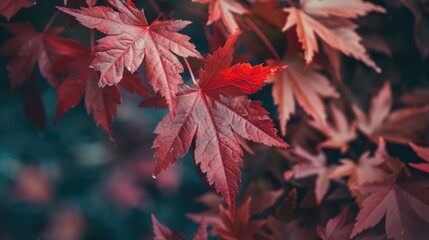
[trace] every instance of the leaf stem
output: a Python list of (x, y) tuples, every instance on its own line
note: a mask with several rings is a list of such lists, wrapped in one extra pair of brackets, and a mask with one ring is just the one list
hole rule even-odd
[(245, 20), (246, 22), (250, 27), (258, 36), (264, 43), (268, 49), (277, 61), (281, 61), (280, 55), (278, 53), (274, 47), (265, 35), (250, 18), (246, 17)]
[(58, 16), (60, 12), (57, 9), (54, 14), (51, 17), (48, 22), (45, 26), (43, 30), (43, 32), (45, 32), (49, 30), (54, 22)]
[(187, 67), (191, 77), (192, 82), (196, 85), (198, 86), (198, 83), (197, 83), (192, 70), (188, 61), (186, 57), (183, 57), (185, 63)]
[(90, 44), (91, 52), (94, 48), (95, 46), (95, 37), (94, 30), (92, 29), (90, 29)]

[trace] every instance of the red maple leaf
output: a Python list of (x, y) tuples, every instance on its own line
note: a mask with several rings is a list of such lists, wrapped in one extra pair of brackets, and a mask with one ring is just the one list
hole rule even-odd
[[(109, 135), (112, 139), (111, 127), (113, 120), (117, 113), (117, 108), (121, 101), (121, 95), (117, 86), (110, 86), (102, 88), (97, 85), (98, 75), (93, 69), (88, 67), (93, 58), (91, 54), (91, 50), (85, 47), (78, 42), (71, 40), (52, 41), (48, 40), (52, 46), (60, 44), (68, 47), (58, 48), (64, 57), (58, 59), (52, 67), (51, 72), (64, 74), (66, 77), (58, 87), (57, 92), (58, 97), (57, 104), (57, 108), (54, 121), (56, 123), (65, 112), (79, 104), (83, 97), (85, 97), (85, 105), (88, 113), (92, 113), (95, 122), (101, 126)], [(120, 84), (131, 93), (140, 95), (146, 97), (150, 94), (141, 82), (140, 78), (128, 72), (126, 72)]]
[[(170, 230), (169, 228), (165, 226), (160, 223), (159, 222), (154, 215), (152, 215), (152, 219), (154, 236), (153, 240), (185, 240), (184, 236), (180, 233), (175, 231)], [(201, 223), (197, 231), (194, 236), (193, 240), (207, 240), (208, 238), (207, 230), (207, 226), (203, 223)]]
[(5, 16), (8, 21), (22, 8), (28, 8), (36, 4), (36, 1), (34, 0), (2, 0), (2, 2), (0, 6), (0, 15)]
[(100, 86), (113, 85), (119, 82), (123, 77), (124, 69), (134, 73), (144, 61), (146, 76), (156, 92), (160, 92), (165, 97), (171, 111), (175, 114), (175, 104), (176, 94), (179, 89), (178, 85), (184, 83), (179, 73), (183, 72), (183, 67), (176, 55), (184, 57), (201, 57), (194, 45), (189, 42), (190, 37), (176, 33), (191, 23), (187, 21), (176, 20), (160, 21), (157, 20), (149, 25), (143, 11), (140, 11), (129, 5), (124, 5), (120, 0), (108, 0), (109, 3), (116, 8), (119, 12), (114, 11), (111, 7), (98, 6), (91, 8), (81, 8), (80, 10), (58, 7), (60, 10), (73, 16), (83, 25), (89, 28), (98, 30), (108, 35), (98, 41), (98, 46), (94, 49), (95, 53), (95, 58), (90, 65), (96, 70), (100, 72)]
[(56, 51), (64, 46), (58, 44), (56, 48), (54, 48), (47, 43), (48, 38), (53, 42), (61, 39), (53, 35), (59, 34), (59, 29), (54, 29), (42, 32), (38, 32), (31, 24), (14, 23), (10, 23), (1, 25), (14, 35), (13, 37), (5, 41), (0, 50), (0, 55), (12, 56), (7, 66), (9, 73), (9, 77), (11, 81), (10, 85), (12, 90), (17, 88), (31, 77), (34, 68), (37, 62), (41, 74), (54, 87), (59, 84), (59, 78), (49, 71), (53, 62), (58, 55)]
[(11, 23), (1, 25), (14, 35), (14, 36), (4, 42), (0, 49), (0, 55), (12, 56), (7, 66), (9, 73), (11, 93), (19, 87), (21, 89), (20, 93), (23, 101), (25, 114), (34, 125), (39, 129), (43, 128), (45, 121), (45, 112), (43, 103), (37, 83), (37, 79), (33, 70), (37, 63), (42, 76), (54, 87), (58, 85), (60, 79), (57, 75), (53, 74), (49, 71), (54, 61), (58, 56), (58, 51), (65, 46), (58, 43), (56, 47), (51, 46), (48, 42), (61, 42), (61, 38), (54, 36), (59, 33), (59, 29), (54, 29), (47, 31), (37, 32), (31, 24)]
[(251, 198), (249, 197), (242, 205), (238, 210), (236, 214), (236, 218), (232, 219), (231, 215), (227, 213), (229, 212), (220, 204), (219, 209), (220, 218), (223, 224), (219, 226), (215, 226), (214, 229), (215, 233), (222, 239), (229, 240), (238, 240), (236, 239), (245, 240), (250, 240), (254, 239), (254, 235), (264, 226), (266, 222), (265, 220), (255, 221), (250, 221), (250, 212)]
[(231, 212), (234, 212), (235, 199), (237, 192), (237, 184), (240, 178), (240, 168), (243, 163), (242, 158), (243, 152), (237, 139), (236, 134), (246, 139), (265, 144), (269, 146), (285, 147), (289, 146), (282, 139), (278, 137), (272, 121), (268, 116), (266, 110), (262, 108), (260, 102), (248, 100), (244, 95), (254, 93), (262, 88), (264, 80), (275, 72), (285, 68), (281, 67), (272, 68), (259, 66), (252, 67), (248, 64), (239, 64), (229, 67), (232, 60), (234, 45), (239, 33), (232, 35), (223, 48), (218, 49), (213, 56), (209, 56), (203, 70), (199, 74), (200, 79), (199, 83), (183, 91), (177, 98), (177, 117), (169, 114), (160, 122), (155, 131), (158, 135), (154, 142), (153, 147), (157, 149), (155, 155), (157, 162), (154, 172), (155, 176), (162, 170), (175, 163), (178, 158), (186, 154), (194, 138), (196, 142), (195, 157), (196, 164), (200, 165), (201, 171), (207, 175), (208, 182), (225, 198)]

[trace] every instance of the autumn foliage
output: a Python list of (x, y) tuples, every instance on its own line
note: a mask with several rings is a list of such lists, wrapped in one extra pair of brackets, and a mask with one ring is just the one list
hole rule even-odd
[[(56, 124), (82, 102), (87, 112), (112, 142), (116, 142), (114, 121), (120, 107), (129, 104), (123, 96), (133, 95), (142, 101), (137, 107), (164, 109), (167, 113), (153, 130), (153, 167), (151, 175), (154, 179), (186, 155), (191, 155), (203, 182), (208, 192), (196, 200), (207, 209), (201, 212), (191, 212), (185, 216), (199, 225), (192, 238), (196, 240), (208, 239), (210, 235), (226, 240), (282, 239), (429, 239), (429, 94), (427, 76), (427, 59), (429, 51), (428, 7), (426, 1), (308, 0), (185, 0), (167, 5), (164, 0), (135, 1), (107, 0), (57, 0), (55, 13), (44, 29), (36, 29), (30, 22), (15, 22), (14, 15), (21, 10), (30, 11), (37, 2), (30, 0), (3, 0), (0, 4), (1, 25), (11, 36), (1, 42), (0, 55), (8, 58), (9, 93), (21, 95), (25, 115), (37, 129), (42, 130), (46, 124)], [(185, 239), (185, 235), (173, 226), (164, 225), (148, 211), (153, 227), (152, 239), (165, 240)], [(57, 93), (54, 119), (48, 119), (40, 89), (40, 81), (46, 81)], [(399, 8), (414, 18), (406, 34), (392, 30), (400, 19)], [(78, 28), (90, 41), (71, 37), (69, 31)], [(408, 83), (406, 77), (420, 75), (427, 81)], [(131, 177), (125, 174), (116, 176), (123, 181), (129, 181)], [(121, 191), (122, 186), (112, 182), (111, 188)], [(199, 35), (205, 42), (196, 42), (193, 35)], [(419, 56), (404, 61), (411, 54)], [(43, 194), (40, 199), (51, 197)], [(412, 68), (418, 64), (422, 69)]]

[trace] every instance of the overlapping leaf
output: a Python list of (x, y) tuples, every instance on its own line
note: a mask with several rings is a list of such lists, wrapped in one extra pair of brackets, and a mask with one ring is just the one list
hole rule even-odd
[(209, 17), (207, 23), (209, 25), (220, 19), (223, 23), (227, 29), (230, 35), (239, 29), (238, 25), (233, 15), (240, 15), (248, 13), (248, 10), (237, 0), (194, 0), (192, 1), (204, 4), (209, 3)]
[(0, 15), (4, 16), (7, 20), (9, 20), (22, 8), (28, 8), (36, 4), (36, 1), (34, 0), (2, 0), (2, 2), (0, 5)]
[[(91, 50), (72, 40), (53, 41), (48, 40), (53, 47), (59, 44), (66, 46), (59, 51), (64, 56), (58, 59), (52, 67), (51, 72), (56, 73), (60, 73), (66, 77), (57, 88), (57, 93), (58, 97), (57, 104), (57, 108), (54, 122), (56, 123), (62, 115), (70, 109), (78, 105), (81, 100), (85, 97), (85, 104), (88, 114), (92, 113), (95, 122), (99, 125), (112, 137), (111, 127), (113, 120), (117, 113), (117, 109), (121, 102), (121, 95), (117, 86), (110, 86), (103, 88), (99, 87), (97, 83), (98, 79), (98, 74), (92, 69), (88, 67), (93, 58), (91, 54)], [(121, 85), (132, 93), (147, 97), (149, 94), (148, 90), (142, 85), (140, 78), (129, 73), (129, 72), (124, 75)]]
[(356, 116), (359, 130), (369, 137), (375, 143), (380, 136), (387, 140), (398, 143), (406, 144), (409, 142), (419, 142), (419, 132), (428, 126), (427, 118), (429, 117), (429, 106), (407, 108), (403, 108), (393, 111), (391, 110), (393, 103), (391, 89), (389, 82), (386, 82), (377, 95), (372, 99), (368, 114), (366, 114), (358, 107), (354, 105), (353, 110)]
[(305, 52), (304, 57), (308, 65), (314, 58), (314, 53), (319, 51), (316, 35), (332, 47), (339, 50), (346, 55), (353, 57), (361, 61), (378, 72), (382, 71), (369, 56), (361, 43), (361, 37), (354, 31), (358, 26), (349, 20), (363, 16), (372, 11), (384, 13), (384, 9), (371, 3), (360, 0), (351, 0), (347, 1), (337, 0), (300, 0), (300, 8), (293, 7), (285, 8), (284, 11), (290, 14), (282, 31), (286, 31), (296, 25), (297, 34), (300, 41)]
[[(291, 171), (293, 178), (299, 179), (306, 178), (312, 176), (316, 176), (314, 192), (315, 193), (317, 202), (320, 203), (329, 189), (330, 185), (330, 181), (329, 176), (334, 169), (327, 165), (327, 159), (325, 153), (320, 153), (316, 155), (310, 153), (298, 146), (295, 146), (294, 152), (299, 158), (304, 161), (298, 163), (294, 165)], [(287, 181), (289, 177), (288, 172), (285, 173), (286, 179)]]
[(356, 197), (358, 202), (361, 202), (363, 195), (360, 187), (366, 184), (379, 183), (384, 182), (388, 179), (388, 175), (386, 171), (382, 167), (383, 163), (385, 163), (386, 159), (385, 153), (386, 153), (385, 147), (384, 140), (380, 139), (378, 149), (372, 157), (369, 151), (364, 152), (359, 158), (357, 163), (350, 159), (340, 159), (341, 165), (335, 168), (330, 175), (329, 178), (333, 179), (348, 176), (346, 177), (350, 177), (347, 183), (349, 189), (352, 194)]
[(156, 92), (160, 92), (165, 97), (170, 109), (174, 115), (176, 94), (179, 89), (178, 85), (184, 83), (179, 73), (183, 72), (183, 67), (176, 55), (184, 57), (201, 57), (194, 45), (189, 42), (190, 37), (176, 33), (191, 23), (187, 21), (176, 20), (160, 21), (156, 20), (149, 25), (143, 11), (140, 11), (128, 5), (124, 5), (120, 0), (108, 0), (110, 4), (116, 8), (119, 13), (108, 7), (97, 6), (92, 8), (83, 8), (79, 10), (58, 7), (60, 10), (73, 16), (83, 25), (89, 28), (98, 30), (108, 35), (98, 41), (99, 43), (95, 50), (95, 58), (90, 65), (96, 70), (100, 72), (100, 86), (113, 85), (119, 82), (123, 77), (124, 69), (134, 73), (144, 61), (145, 70), (148, 80), (152, 85)]
[[(227, 42), (224, 47), (217, 50), (213, 56), (209, 56), (199, 75), (200, 79), (198, 85), (182, 92), (177, 98), (177, 117), (169, 114), (159, 123), (155, 131), (158, 135), (152, 147), (156, 148), (155, 156), (158, 161), (154, 171), (154, 175), (174, 163), (180, 157), (184, 156), (190, 147), (195, 136), (195, 160), (202, 172), (206, 174), (208, 182), (225, 198), (231, 212), (234, 212), (235, 199), (237, 192), (237, 184), (240, 178), (240, 168), (243, 164), (242, 157), (243, 153), (238, 140), (236, 134), (244, 138), (270, 146), (287, 147), (286, 143), (278, 137), (272, 121), (268, 116), (266, 110), (262, 108), (260, 102), (248, 100), (244, 95), (254, 93), (261, 88), (266, 78), (284, 67), (271, 68), (259, 66), (252, 67), (248, 64), (238, 64), (230, 67), (235, 42), (238, 36), (236, 32)], [(232, 94), (232, 96), (226, 96), (222, 94)]]
[(36, 76), (33, 70), (37, 63), (41, 75), (55, 88), (60, 82), (59, 76), (53, 74), (49, 71), (54, 61), (58, 56), (58, 51), (65, 46), (58, 43), (56, 47), (51, 46), (48, 42), (61, 42), (61, 39), (55, 35), (59, 33), (58, 29), (47, 30), (43, 32), (39, 32), (29, 23), (24, 24), (20, 23), (11, 23), (1, 25), (14, 35), (14, 36), (4, 42), (0, 49), (0, 55), (12, 56), (7, 66), (9, 73), (11, 93), (20, 87), (25, 112), (27, 116), (38, 129), (42, 129), (45, 121), (45, 110), (39, 90)]
[[(154, 240), (185, 240), (184, 236), (180, 233), (175, 231), (170, 230), (169, 228), (163, 225), (158, 221), (154, 215), (152, 215), (152, 222), (153, 226)], [(205, 223), (201, 223), (197, 231), (194, 236), (193, 240), (208, 240), (207, 227)]]
[(420, 239), (427, 231), (429, 224), (429, 191), (427, 190), (428, 184), (427, 180), (419, 180), (411, 178), (400, 177), (397, 181), (392, 184), (366, 186), (364, 190), (371, 193), (363, 202), (351, 235), (352, 238), (366, 229), (373, 227), (385, 218), (385, 224), (386, 234), (388, 238), (399, 239)]
[(350, 123), (345, 114), (333, 104), (331, 104), (331, 110), (333, 122), (332, 124), (325, 125), (321, 122), (315, 121), (311, 121), (310, 124), (314, 127), (318, 129), (327, 136), (328, 139), (321, 143), (320, 146), (326, 148), (337, 148), (344, 152), (349, 148), (348, 143), (353, 140), (357, 137), (356, 132), (356, 122)]
[(427, 147), (423, 147), (410, 143), (411, 148), (417, 153), (417, 155), (425, 161), (427, 162), (423, 163), (410, 163), (410, 167), (411, 166), (414, 168), (424, 172), (429, 173), (429, 148)]
[[(324, 104), (321, 98), (328, 98), (326, 97), (337, 98), (339, 96), (335, 89), (329, 83), (328, 79), (324, 76), (316, 71), (314, 67), (304, 69), (304, 64), (296, 57), (285, 58), (284, 63), (287, 63), (289, 67), (284, 71), (273, 76), (269, 81), (273, 83), (272, 94), (274, 99), (274, 103), (278, 106), (278, 110), (280, 123), (280, 127), (282, 135), (286, 135), (286, 125), (290, 117), (295, 111), (295, 98), (300, 106), (311, 116), (320, 122), (326, 125), (326, 116)], [(271, 61), (270, 60), (270, 65), (276, 65), (281, 64)]]

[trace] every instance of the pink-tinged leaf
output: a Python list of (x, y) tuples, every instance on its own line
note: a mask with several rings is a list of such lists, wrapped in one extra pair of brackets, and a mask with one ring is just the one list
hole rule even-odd
[(4, 16), (8, 21), (22, 8), (28, 8), (35, 5), (37, 1), (33, 0), (2, 0), (2, 2), (0, 6), (0, 15)]
[(357, 217), (351, 237), (353, 238), (365, 230), (373, 227), (385, 218), (385, 226), (387, 238), (400, 239), (418, 239), (425, 235), (427, 231), (427, 227), (429, 223), (429, 192), (427, 188), (429, 184), (426, 180), (419, 180), (401, 179), (390, 185), (382, 185), (366, 186), (365, 191), (371, 193), (362, 203), (360, 212)]
[(293, 166), (292, 171), (294, 179), (299, 179), (306, 178), (312, 176), (316, 176), (315, 188), (314, 190), (316, 197), (317, 203), (321, 203), (321, 202), (329, 189), (330, 185), (330, 181), (329, 176), (333, 169), (327, 165), (327, 157), (322, 153), (317, 154), (319, 155), (314, 155), (306, 151), (302, 148), (296, 145), (293, 151), (299, 158), (304, 161)]
[[(232, 215), (233, 215), (238, 182), (240, 178), (240, 168), (243, 163), (243, 152), (240, 146), (240, 141), (236, 138), (236, 134), (245, 139), (271, 146), (275, 146), (284, 148), (288, 146), (282, 139), (277, 136), (277, 132), (266, 110), (262, 108), (260, 102), (247, 100), (245, 96), (235, 97), (221, 95), (223, 87), (219, 87), (216, 92), (212, 87), (206, 90), (207, 86), (218, 86), (213, 81), (221, 82), (223, 86), (229, 86), (228, 82), (218, 80), (228, 68), (232, 57), (233, 46), (238, 34), (234, 34), (227, 42), (224, 47), (215, 52), (213, 56), (209, 56), (204, 69), (200, 73), (200, 85), (183, 91), (177, 98), (177, 117), (169, 114), (159, 123), (154, 132), (158, 135), (154, 142), (153, 146), (156, 150), (155, 155), (157, 162), (154, 172), (155, 176), (162, 170), (175, 163), (177, 159), (185, 155), (189, 149), (195, 137), (195, 163), (200, 166), (201, 171), (207, 175), (207, 179), (210, 185), (214, 185), (215, 189), (223, 196), (227, 203)], [(256, 85), (256, 89), (261, 88)]]
[(251, 198), (248, 198), (241, 207), (237, 211), (235, 219), (231, 217), (227, 210), (225, 210), (220, 204), (219, 209), (220, 213), (220, 217), (224, 225), (220, 227), (215, 227), (214, 231), (221, 239), (230, 240), (240, 239), (241, 240), (250, 240), (254, 239), (254, 235), (264, 226), (266, 222), (265, 220), (259, 221), (250, 221), (250, 212)]
[(367, 184), (380, 183), (388, 181), (389, 176), (383, 166), (386, 162), (390, 158), (385, 151), (385, 147), (381, 139), (378, 148), (374, 155), (375, 156), (370, 156), (369, 151), (363, 153), (359, 158), (358, 163), (356, 163), (352, 160), (348, 159), (340, 159), (341, 166), (334, 167), (334, 169), (329, 176), (330, 179), (334, 179), (344, 177), (349, 177), (347, 184), (350, 191), (358, 203), (361, 203), (366, 194), (360, 187)]
[(376, 142), (379, 137), (383, 137), (385, 139), (396, 143), (405, 144), (409, 142), (418, 142), (420, 139), (419, 134), (421, 130), (427, 128), (428, 126), (427, 118), (429, 117), (429, 106), (402, 108), (391, 112), (392, 104), (392, 96), (389, 82), (386, 83), (377, 95), (372, 99), (369, 111), (367, 115), (358, 107), (354, 105), (353, 110), (357, 119), (358, 127), (361, 131), (373, 141)]
[(412, 149), (416, 152), (419, 157), (423, 159), (427, 163), (410, 163), (410, 166), (424, 172), (429, 173), (429, 147), (422, 147), (410, 142), (409, 144)]
[(392, 97), (390, 83), (386, 82), (382, 88), (376, 96), (372, 99), (368, 115), (364, 113), (357, 106), (353, 105), (353, 110), (357, 118), (358, 122), (358, 127), (364, 134), (369, 135), (373, 133), (382, 126), (385, 120), (389, 114), (391, 109), (392, 103)]
[[(280, 127), (282, 135), (286, 135), (286, 126), (290, 117), (295, 111), (295, 98), (300, 106), (311, 116), (318, 121), (326, 125), (326, 116), (324, 104), (322, 100), (324, 98), (336, 98), (340, 96), (330, 84), (327, 78), (321, 74), (317, 72), (315, 68), (311, 67), (304, 69), (304, 65), (301, 60), (296, 57), (285, 58), (283, 62), (289, 65), (288, 69), (276, 74), (268, 80), (273, 83), (272, 94), (274, 99), (274, 103), (278, 106), (279, 119), (280, 123)], [(274, 66), (280, 64), (269, 60), (269, 65)]]
[(149, 25), (146, 19), (144, 12), (140, 11), (129, 5), (124, 5), (120, 0), (109, 0), (109, 3), (119, 11), (117, 12), (108, 7), (97, 6), (92, 8), (83, 8), (79, 10), (57, 7), (62, 11), (75, 17), (83, 25), (89, 28), (98, 30), (108, 35), (97, 42), (99, 43), (95, 49), (95, 58), (91, 64), (94, 69), (100, 72), (100, 79), (99, 83), (101, 86), (117, 84), (123, 77), (124, 69), (134, 73), (144, 61), (145, 71), (148, 79), (156, 92), (160, 92), (165, 97), (170, 109), (174, 115), (176, 94), (179, 89), (178, 85), (184, 83), (179, 73), (183, 72), (183, 67), (176, 55), (184, 57), (201, 57), (194, 45), (189, 42), (190, 38), (177, 32), (191, 23), (179, 20), (155, 21)]
[(207, 226), (204, 222), (202, 222), (199, 227), (193, 239), (194, 240), (206, 240), (208, 239)]
[(321, 123), (316, 121), (311, 121), (310, 124), (314, 127), (319, 130), (326, 135), (328, 139), (320, 144), (321, 147), (332, 148), (337, 148), (344, 152), (348, 149), (348, 142), (352, 141), (357, 137), (356, 132), (356, 126), (355, 122), (350, 123), (344, 113), (333, 104), (331, 104), (331, 111), (332, 115), (333, 123), (325, 126)]
[(318, 231), (318, 236), (323, 240), (348, 240), (350, 239), (350, 235), (353, 228), (353, 223), (349, 222), (347, 222), (348, 209), (347, 207), (342, 210), (340, 214), (334, 218), (330, 219), (327, 223), (326, 228), (319, 227), (317, 233)]
[(227, 29), (230, 35), (239, 29), (238, 25), (233, 15), (240, 15), (247, 14), (249, 11), (237, 0), (193, 0), (193, 2), (197, 2), (203, 4), (209, 3), (209, 16), (207, 24), (208, 26), (216, 21), (221, 20)]
[(385, 13), (387, 11), (383, 8), (375, 5), (369, 2), (362, 0), (351, 0), (347, 1), (337, 0), (306, 0), (300, 2), (305, 2), (304, 5), (305, 11), (316, 16), (320, 16), (324, 17), (335, 16), (346, 18), (352, 18), (352, 19), (364, 16), (373, 11), (381, 13)]
[(304, 54), (307, 65), (312, 62), (315, 53), (319, 51), (316, 35), (332, 47), (339, 50), (346, 55), (353, 57), (363, 62), (368, 66), (374, 69), (379, 73), (381, 70), (370, 57), (361, 43), (361, 37), (354, 31), (358, 26), (349, 20), (357, 17), (366, 15), (369, 11), (386, 12), (383, 8), (360, 0), (342, 1), (312, 0), (300, 0), (301, 9), (292, 7), (283, 9), (289, 14), (283, 30), (284, 32), (296, 25), (298, 38), (306, 54)]
[(153, 228), (154, 240), (183, 240), (185, 239), (183, 235), (177, 232), (174, 232), (159, 222), (154, 215), (151, 216), (152, 220)]

